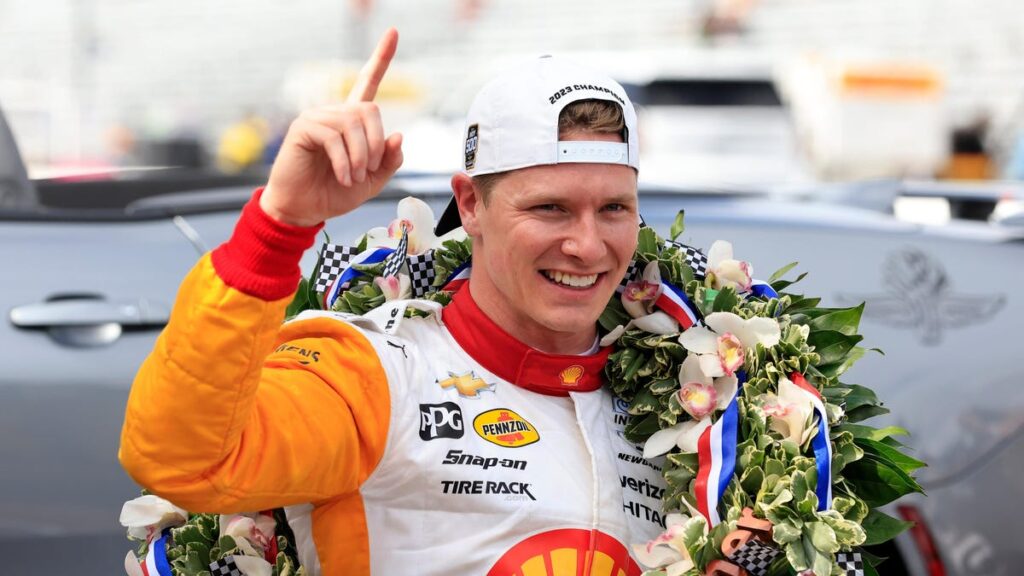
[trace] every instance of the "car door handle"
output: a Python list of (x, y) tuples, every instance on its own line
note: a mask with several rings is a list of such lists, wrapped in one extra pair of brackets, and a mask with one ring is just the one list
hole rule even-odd
[(23, 328), (46, 328), (68, 326), (88, 326), (114, 323), (126, 327), (161, 327), (167, 323), (169, 316), (169, 309), (143, 298), (133, 301), (114, 302), (95, 299), (63, 300), (19, 306), (11, 310), (10, 319), (15, 326)]
[(169, 311), (167, 307), (144, 298), (133, 300), (111, 301), (94, 297), (64, 298), (40, 303), (24, 305), (13, 308), (9, 315), (11, 323), (18, 328), (44, 330), (60, 344), (76, 347), (92, 347), (110, 344), (117, 340), (124, 330), (155, 329), (162, 328), (169, 320)]

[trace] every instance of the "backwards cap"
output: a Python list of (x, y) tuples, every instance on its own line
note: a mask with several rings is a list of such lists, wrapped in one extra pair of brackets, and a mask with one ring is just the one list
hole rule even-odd
[[(635, 111), (623, 87), (609, 77), (572, 62), (549, 56), (542, 56), (510, 69), (485, 85), (477, 94), (467, 114), (464, 148), (464, 169), (471, 177), (535, 166), (562, 163), (606, 163), (627, 165), (639, 170), (639, 155)], [(559, 141), (558, 116), (566, 106), (577, 101), (591, 99), (609, 101), (621, 107), (625, 123), (625, 142), (587, 141)], [(453, 198), (438, 223), (436, 233), (440, 235), (461, 225), (456, 205)]]

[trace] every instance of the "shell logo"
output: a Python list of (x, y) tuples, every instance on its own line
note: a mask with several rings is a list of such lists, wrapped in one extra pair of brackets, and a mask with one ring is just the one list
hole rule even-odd
[(539, 441), (539, 434), (532, 424), (510, 409), (504, 408), (498, 408), (481, 413), (475, 418), (473, 423), (474, 429), (480, 437), (487, 441), (502, 447), (519, 447), (528, 445)]
[(584, 368), (579, 365), (573, 365), (559, 372), (559, 377), (563, 385), (568, 386), (577, 386), (584, 373)]
[(538, 534), (521, 541), (505, 553), (488, 572), (486, 576), (640, 576), (642, 571), (635, 561), (631, 558), (625, 546), (613, 537), (603, 532), (580, 529), (559, 529)]

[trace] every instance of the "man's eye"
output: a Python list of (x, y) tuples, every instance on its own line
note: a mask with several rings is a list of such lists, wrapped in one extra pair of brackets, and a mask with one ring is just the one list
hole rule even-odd
[(622, 211), (626, 210), (626, 205), (619, 203), (613, 203), (604, 207), (605, 211), (616, 212)]
[(554, 204), (542, 204), (534, 206), (534, 210), (543, 211), (555, 211), (559, 209), (558, 205)]

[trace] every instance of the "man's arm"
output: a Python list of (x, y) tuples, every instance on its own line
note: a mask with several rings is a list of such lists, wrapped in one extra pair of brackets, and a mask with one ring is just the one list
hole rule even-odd
[[(390, 411), (386, 377), (372, 346), (357, 329), (329, 319), (294, 322), (281, 329), (284, 313), (300, 278), (299, 261), (325, 219), (351, 211), (378, 193), (402, 163), (401, 138), (397, 133), (385, 138), (379, 112), (371, 101), (396, 49), (397, 32), (386, 31), (346, 104), (304, 112), (290, 127), (265, 189), (247, 205), (231, 239), (199, 262), (183, 283), (168, 325), (136, 377), (129, 399), (119, 455), (128, 473), (145, 487), (193, 511), (232, 511), (257, 509), (328, 498), (356, 489), (377, 463), (383, 451)], [(317, 349), (317, 362), (307, 362), (292, 351)]]
[(318, 319), (290, 323), (282, 329), (283, 316), (298, 278), (298, 259), (319, 227), (307, 231), (279, 224), (262, 213), (254, 200), (246, 208), (231, 240), (200, 261), (183, 283), (169, 323), (137, 375), (130, 394), (119, 456), (128, 473), (144, 487), (190, 510), (227, 512), (258, 509), (325, 499), (356, 489), (372, 470), (382, 454), (387, 431), (389, 399), (386, 377), (370, 343), (355, 328), (334, 320)]

